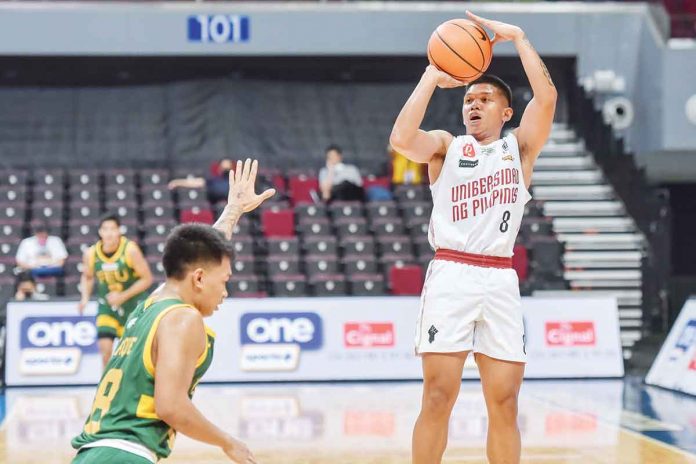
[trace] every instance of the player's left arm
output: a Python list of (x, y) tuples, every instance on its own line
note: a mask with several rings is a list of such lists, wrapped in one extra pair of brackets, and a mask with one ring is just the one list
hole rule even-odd
[(153, 282), (152, 274), (149, 265), (144, 256), (141, 250), (136, 243), (130, 242), (126, 250), (127, 256), (135, 272), (140, 277), (132, 285), (120, 293), (120, 297), (124, 302), (137, 295), (149, 289)]
[(258, 207), (261, 203), (275, 194), (275, 189), (268, 189), (260, 194), (255, 194), (255, 184), (258, 168), (258, 160), (247, 159), (243, 164), (241, 160), (237, 161), (236, 169), (229, 172), (229, 185), (228, 202), (220, 216), (213, 226), (224, 235), (227, 240), (231, 239), (234, 227), (243, 213), (251, 212)]
[(551, 131), (557, 100), (557, 90), (545, 65), (521, 28), (513, 25), (481, 18), (468, 12), (470, 18), (488, 28), (495, 33), (493, 44), (506, 41), (512, 41), (517, 49), (524, 69), (533, 91), (533, 97), (527, 106), (521, 119), (520, 125), (514, 132), (519, 144), (522, 165), (527, 186), (530, 185), (533, 166), (549, 136)]

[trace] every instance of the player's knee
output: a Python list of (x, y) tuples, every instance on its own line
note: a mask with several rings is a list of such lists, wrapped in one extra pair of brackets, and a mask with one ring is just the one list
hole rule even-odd
[(457, 394), (456, 390), (438, 385), (432, 385), (425, 388), (423, 402), (423, 409), (432, 414), (449, 414), (456, 400)]
[(518, 408), (518, 396), (516, 391), (511, 390), (508, 390), (492, 395), (488, 403), (489, 405), (489, 411), (490, 415), (502, 420), (508, 420), (512, 421), (516, 420)]

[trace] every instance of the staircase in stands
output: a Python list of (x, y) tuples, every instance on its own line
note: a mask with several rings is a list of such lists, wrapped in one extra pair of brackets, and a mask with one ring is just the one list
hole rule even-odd
[[(532, 191), (534, 199), (543, 201), (544, 214), (552, 218), (554, 231), (559, 239), (565, 246), (563, 261), (565, 278), (573, 290), (586, 290), (604, 295), (615, 295), (618, 301), (622, 344), (625, 358), (631, 358), (631, 348), (641, 337), (642, 315), (642, 278), (641, 261), (645, 252), (646, 240), (602, 171), (573, 130), (562, 124), (554, 124), (550, 138), (535, 166), (532, 185)], [(554, 291), (539, 291), (534, 293), (547, 294)]]

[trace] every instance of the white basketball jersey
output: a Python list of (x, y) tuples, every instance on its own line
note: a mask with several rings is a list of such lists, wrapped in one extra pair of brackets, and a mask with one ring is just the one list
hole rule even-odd
[(429, 242), (434, 249), (440, 248), (490, 256), (511, 257), (526, 203), (531, 197), (525, 186), (516, 136), (511, 134), (488, 145), (481, 145), (470, 135), (456, 137), (449, 146), (439, 177), (431, 186), (433, 205), (429, 231)]

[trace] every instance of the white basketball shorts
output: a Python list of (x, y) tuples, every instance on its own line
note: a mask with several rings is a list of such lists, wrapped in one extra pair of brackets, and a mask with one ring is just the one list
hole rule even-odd
[(434, 259), (429, 265), (421, 297), (421, 306), (416, 329), (415, 348), (417, 356), (426, 353), (450, 353), (466, 351), (483, 354), (496, 359), (518, 362), (526, 362), (525, 335), (520, 299), (518, 277), (515, 270), (476, 266), (457, 262)]

